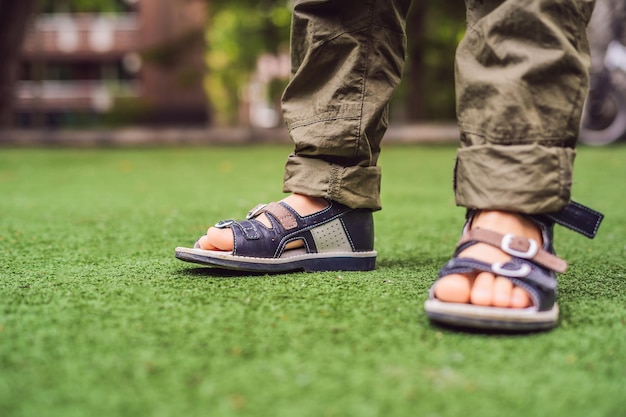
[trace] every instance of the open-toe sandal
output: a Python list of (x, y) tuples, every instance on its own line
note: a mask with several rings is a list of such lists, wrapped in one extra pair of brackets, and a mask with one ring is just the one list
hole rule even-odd
[[(553, 225), (557, 223), (591, 238), (596, 234), (603, 215), (579, 204), (572, 202), (558, 213), (526, 216), (540, 227), (543, 241), (541, 247), (535, 240), (509, 234), (505, 235), (480, 228), (470, 229), (471, 222), (476, 212), (469, 210), (461, 239), (452, 258), (439, 272), (439, 278), (453, 274), (473, 274), (484, 271), (509, 279), (515, 285), (528, 292), (533, 305), (523, 309), (482, 306), (464, 303), (443, 302), (434, 297), (434, 289), (437, 283), (432, 286), (424, 308), (431, 321), (450, 326), (494, 330), (524, 331), (545, 330), (553, 327), (558, 323), (559, 310), (556, 301), (557, 282), (555, 273), (563, 273), (567, 268), (567, 263), (556, 256), (553, 247)], [(463, 250), (477, 243), (484, 243), (498, 248), (512, 257), (508, 262), (491, 264), (473, 259), (458, 256)]]
[[(229, 252), (200, 249), (197, 243), (194, 248), (177, 247), (174, 255), (179, 259), (208, 266), (241, 271), (277, 273), (295, 271), (362, 271), (371, 270), (375, 268), (376, 253), (373, 249), (374, 231), (372, 211), (367, 209), (353, 209), (328, 199), (328, 206), (320, 211), (308, 216), (300, 216), (294, 209), (284, 202), (261, 204), (251, 210), (244, 221), (225, 220), (215, 224), (219, 228), (228, 228), (232, 231), (234, 239), (234, 249)], [(271, 223), (271, 227), (267, 227), (256, 218), (264, 213)], [(287, 249), (287, 243), (301, 241), (303, 245), (296, 249)]]

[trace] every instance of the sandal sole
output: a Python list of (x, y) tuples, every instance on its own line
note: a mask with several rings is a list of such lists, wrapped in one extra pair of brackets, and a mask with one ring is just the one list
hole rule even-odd
[(538, 311), (531, 308), (523, 309), (515, 309), (479, 306), (467, 304), (442, 302), (435, 299), (425, 301), (424, 308), (429, 319), (435, 322), (452, 326), (485, 330), (528, 331), (546, 330), (554, 327), (558, 324), (559, 309), (556, 302), (551, 310), (545, 311)]
[(190, 262), (212, 267), (239, 271), (276, 273), (301, 271), (308, 272), (333, 271), (367, 271), (375, 269), (377, 251), (303, 254), (277, 258), (261, 258), (237, 256), (227, 252), (213, 251), (199, 249), (178, 247), (175, 251), (175, 257), (183, 261)]

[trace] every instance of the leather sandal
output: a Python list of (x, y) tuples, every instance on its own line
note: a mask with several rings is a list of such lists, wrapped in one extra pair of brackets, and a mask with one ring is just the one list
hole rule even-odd
[[(541, 230), (543, 242), (541, 247), (535, 240), (509, 234), (505, 235), (480, 228), (469, 230), (476, 211), (469, 210), (463, 232), (452, 259), (440, 270), (438, 279), (453, 274), (470, 274), (485, 271), (508, 279), (528, 292), (533, 305), (524, 309), (481, 306), (465, 303), (442, 302), (434, 297), (435, 283), (430, 290), (429, 297), (424, 306), (428, 318), (434, 322), (457, 327), (512, 331), (532, 331), (553, 328), (558, 322), (559, 310), (556, 301), (556, 273), (565, 273), (568, 264), (556, 256), (553, 247), (553, 225), (557, 223), (591, 238), (595, 237), (603, 215), (577, 203), (573, 202), (557, 213), (537, 215), (527, 215)], [(512, 257), (509, 262), (489, 264), (475, 259), (457, 256), (465, 249), (478, 243), (484, 243), (498, 248)]]
[[(294, 209), (284, 202), (261, 204), (252, 209), (244, 221), (226, 220), (218, 222), (214, 227), (231, 229), (234, 239), (234, 249), (230, 252), (199, 249), (198, 243), (192, 248), (177, 247), (175, 251), (175, 257), (181, 260), (219, 268), (251, 272), (278, 273), (296, 271), (367, 271), (375, 268), (376, 253), (373, 249), (374, 231), (372, 211), (368, 209), (353, 209), (328, 199), (328, 206), (320, 211), (308, 216), (300, 216)], [(286, 249), (287, 243), (302, 240), (303, 247), (295, 249)], [(270, 221), (272, 227), (267, 227), (256, 218), (264, 213)]]

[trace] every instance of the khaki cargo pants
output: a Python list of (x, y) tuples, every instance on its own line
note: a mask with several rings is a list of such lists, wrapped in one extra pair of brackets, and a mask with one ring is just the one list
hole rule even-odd
[[(456, 84), (457, 116), (461, 134), (461, 143), (454, 171), (456, 204), (470, 208), (498, 209), (529, 213), (556, 211), (569, 202), (575, 147), (588, 81), (589, 54), (585, 28), (593, 8), (593, 0), (467, 0), (467, 32), (456, 53)], [(380, 209), (380, 169), (377, 165), (381, 141), (387, 126), (388, 103), (401, 78), (406, 46), (405, 21), (411, 0), (300, 0), (295, 2), (292, 25), (292, 77), (283, 97), (284, 117), (296, 148), (286, 162), (284, 191), (329, 198), (355, 208)]]

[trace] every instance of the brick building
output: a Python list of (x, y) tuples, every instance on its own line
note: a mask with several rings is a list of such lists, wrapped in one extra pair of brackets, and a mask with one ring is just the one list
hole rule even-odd
[(115, 13), (75, 12), (67, 7), (72, 2), (52, 1), (36, 16), (23, 48), (20, 77), (17, 88), (16, 116), (18, 125), (25, 127), (59, 126), (64, 127), (91, 125), (100, 123), (118, 125), (127, 123), (144, 124), (200, 125), (208, 122), (208, 114), (203, 86), (204, 66), (204, 32), (206, 21), (206, 5), (204, 0), (116, 0)]

